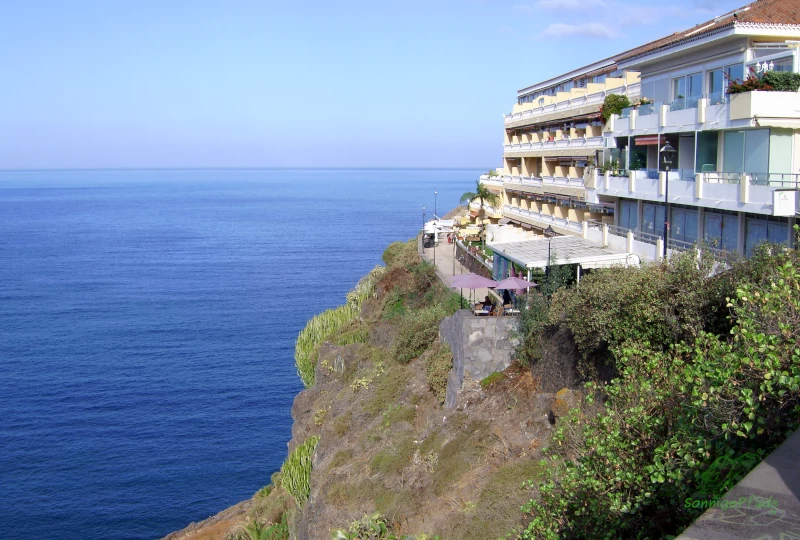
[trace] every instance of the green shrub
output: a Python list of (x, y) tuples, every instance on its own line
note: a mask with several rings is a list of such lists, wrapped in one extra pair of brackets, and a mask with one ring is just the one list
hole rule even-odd
[(622, 110), (631, 106), (630, 99), (626, 96), (614, 94), (608, 94), (605, 98), (600, 110), (602, 118), (607, 121), (611, 116), (613, 114), (621, 114)]
[(414, 239), (404, 242), (394, 242), (389, 245), (383, 253), (382, 258), (387, 267), (409, 267), (419, 262), (420, 258), (417, 252), (417, 241)]
[(440, 322), (448, 315), (442, 306), (436, 305), (410, 314), (403, 318), (394, 347), (393, 354), (396, 361), (400, 363), (407, 363), (422, 354), (438, 336)]
[(440, 404), (444, 403), (446, 396), (447, 381), (452, 365), (453, 357), (449, 345), (444, 344), (433, 349), (430, 355), (426, 358), (425, 365), (425, 372), (429, 387), (433, 392)]
[(774, 90), (772, 86), (766, 82), (763, 78), (753, 75), (749, 75), (742, 81), (729, 81), (728, 87), (726, 91), (729, 95), (744, 93), (754, 91), (770, 91)]
[(764, 74), (763, 79), (765, 83), (773, 87), (773, 91), (797, 92), (800, 87), (800, 73), (769, 71)]
[(516, 325), (515, 332), (520, 341), (515, 353), (516, 358), (524, 367), (529, 367), (542, 358), (543, 333), (549, 321), (549, 304), (545, 296), (534, 290), (517, 298), (520, 308), (520, 316), (515, 319)]
[(485, 389), (496, 383), (503, 381), (506, 377), (504, 373), (500, 372), (495, 372), (480, 381), (480, 386)]
[[(533, 518), (521, 538), (658, 538), (678, 532), (697, 518), (702, 509), (685, 507), (682, 502), (689, 498), (721, 496), (800, 425), (800, 294), (800, 258), (796, 252), (781, 250), (754, 266), (745, 265), (750, 277), (739, 284), (727, 305), (734, 324), (728, 335), (716, 335), (704, 331), (686, 332), (684, 340), (668, 348), (642, 340), (642, 326), (631, 328), (627, 338), (620, 333), (612, 349), (619, 375), (607, 385), (589, 384), (589, 403), (599, 394), (603, 399), (598, 415), (581, 420), (578, 414), (559, 421), (548, 447), (547, 480), (537, 486), (542, 496), (525, 507)], [(675, 321), (658, 322), (667, 333), (692, 319), (674, 311)], [(649, 291), (657, 300), (655, 304), (668, 313), (681, 304)], [(678, 286), (674, 278), (688, 271), (679, 267), (672, 276), (661, 277), (667, 291)], [(693, 293), (701, 304), (706, 297), (698, 291), (683, 291), (687, 305)], [(584, 309), (588, 321), (599, 306)], [(703, 310), (683, 308), (690, 315)], [(636, 307), (633, 313), (651, 313)], [(622, 280), (623, 290), (631, 285)], [(684, 283), (687, 289), (698, 284)]]
[(289, 455), (281, 468), (282, 478), (281, 483), (284, 489), (292, 495), (298, 507), (302, 507), (308, 498), (310, 491), (310, 477), (312, 466), (312, 459), (317, 444), (319, 440), (319, 436), (311, 436), (305, 442), (300, 445)]

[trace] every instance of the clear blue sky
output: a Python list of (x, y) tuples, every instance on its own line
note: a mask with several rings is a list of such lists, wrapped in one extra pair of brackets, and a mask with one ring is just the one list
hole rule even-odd
[(131, 1), (4, 1), (0, 7), (0, 169), (27, 168), (177, 167), (495, 167), (501, 165), (502, 114), (511, 111), (516, 90), (697, 23), (746, 3), (742, 0), (675, 0), (668, 2), (605, 0), (437, 0), (308, 2), (139, 0)]

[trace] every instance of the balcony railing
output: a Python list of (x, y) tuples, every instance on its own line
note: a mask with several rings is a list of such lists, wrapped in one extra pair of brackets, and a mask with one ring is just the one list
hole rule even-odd
[(637, 114), (639, 117), (648, 116), (653, 114), (660, 110), (662, 103), (658, 102), (660, 103), (655, 103), (643, 104), (639, 106), (637, 110)]
[(508, 205), (503, 206), (503, 215), (512, 216), (518, 216), (541, 222), (545, 225), (555, 225), (576, 232), (582, 232), (582, 223), (572, 221), (566, 218), (561, 218), (539, 212), (519, 208)]
[(698, 107), (698, 103), (702, 96), (680, 96), (669, 103), (670, 111), (675, 111), (689, 109), (694, 109)]
[(726, 93), (723, 91), (718, 91), (716, 92), (711, 92), (705, 95), (705, 98), (708, 99), (708, 105), (717, 105), (726, 103), (728, 101)]
[(626, 86), (585, 95), (574, 97), (570, 99), (537, 107), (516, 113), (513, 113), (505, 115), (505, 122), (507, 123), (532, 117), (571, 109), (593, 105), (601, 106), (607, 94), (619, 94), (631, 96), (640, 94), (641, 83), (634, 83)]
[(502, 186), (502, 177), (497, 175), (493, 176), (485, 175), (481, 175), (480, 178), (481, 183), (483, 183), (500, 187)]
[(603, 148), (604, 141), (602, 136), (590, 137), (581, 136), (577, 137), (572, 137), (555, 140), (527, 143), (514, 143), (504, 145), (504, 153), (528, 151), (563, 149), (584, 148), (595, 148), (599, 149)]
[(778, 187), (792, 189), (796, 189), (800, 188), (800, 175), (792, 173), (748, 173), (751, 180), (751, 184), (758, 185)]
[(580, 177), (542, 176), (544, 177), (508, 176), (503, 176), (502, 178), (505, 183), (518, 183), (524, 185), (528, 185), (536, 187), (542, 187), (546, 185), (555, 185), (569, 187), (583, 187), (585, 183), (584, 178)]

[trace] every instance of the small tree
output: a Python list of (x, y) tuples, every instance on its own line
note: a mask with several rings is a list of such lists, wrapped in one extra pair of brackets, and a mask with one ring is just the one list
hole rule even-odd
[(610, 94), (605, 97), (604, 103), (600, 106), (600, 113), (604, 121), (606, 121), (610, 118), (612, 114), (621, 114), (622, 110), (631, 106), (630, 99), (626, 96), (614, 94)]
[(470, 204), (477, 199), (480, 203), (480, 209), (479, 214), (481, 221), (481, 229), (483, 233), (483, 227), (484, 207), (485, 203), (488, 203), (493, 206), (499, 205), (500, 201), (500, 196), (491, 191), (485, 186), (480, 183), (480, 180), (476, 180), (476, 192), (465, 192), (461, 197), (460, 202)]

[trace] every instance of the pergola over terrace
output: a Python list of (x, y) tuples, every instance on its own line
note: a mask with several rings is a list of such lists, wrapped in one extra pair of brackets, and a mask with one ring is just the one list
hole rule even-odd
[(578, 264), (578, 278), (580, 278), (580, 268), (587, 269), (602, 268), (614, 266), (624, 266), (639, 265), (640, 260), (638, 255), (617, 250), (610, 247), (597, 244), (576, 236), (557, 236), (550, 238), (543, 238), (514, 242), (487, 244), (495, 254), (526, 268), (530, 280), (530, 270), (534, 268), (545, 269), (548, 265), (548, 252), (554, 259), (553, 265)]

